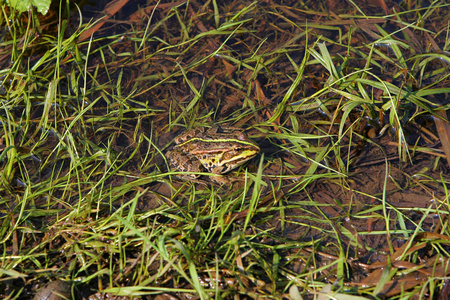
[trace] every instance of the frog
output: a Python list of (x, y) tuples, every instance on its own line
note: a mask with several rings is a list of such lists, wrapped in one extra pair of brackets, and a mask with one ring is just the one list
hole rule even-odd
[(209, 128), (205, 127), (199, 127), (190, 129), (179, 135), (174, 139), (175, 145), (172, 150), (168, 151), (166, 155), (172, 167), (180, 171), (190, 173), (180, 177), (186, 179), (196, 179), (201, 175), (195, 173), (205, 172), (220, 175), (225, 174), (242, 165), (254, 157), (260, 152), (260, 148), (257, 144), (250, 140), (242, 130), (232, 127), (221, 127), (216, 125)]

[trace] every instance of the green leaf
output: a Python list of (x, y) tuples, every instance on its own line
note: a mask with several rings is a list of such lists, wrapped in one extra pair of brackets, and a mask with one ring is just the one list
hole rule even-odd
[(51, 2), (51, 0), (6, 0), (7, 4), (20, 12), (24, 12), (30, 10), (32, 5), (36, 7), (37, 11), (44, 15), (48, 12)]

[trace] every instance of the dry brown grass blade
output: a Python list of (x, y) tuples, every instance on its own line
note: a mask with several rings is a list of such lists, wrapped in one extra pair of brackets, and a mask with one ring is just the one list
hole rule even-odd
[(97, 23), (92, 27), (85, 31), (80, 35), (79, 41), (82, 41), (87, 39), (96, 32), (99, 28), (103, 26), (104, 23), (122, 8), (125, 4), (129, 2), (129, 0), (113, 0), (105, 6), (105, 7), (101, 14), (102, 15), (104, 16), (101, 21)]
[(151, 14), (151, 13), (155, 8), (164, 9), (175, 7), (180, 5), (186, 2), (186, 1), (182, 0), (184, 1), (178, 1), (173, 3), (157, 4), (149, 6), (146, 7), (137, 11), (130, 16), (130, 21), (135, 22), (142, 22), (142, 20), (146, 15)]
[(450, 126), (448, 123), (447, 114), (446, 116), (446, 111), (440, 110), (441, 111), (437, 111), (437, 114), (442, 117), (442, 119), (438, 118), (435, 118), (435, 122), (438, 134), (441, 141), (442, 146), (446, 156), (447, 162), (447, 163), (450, 167)]
[(391, 297), (395, 295), (401, 294), (403, 292), (421, 284), (428, 279), (428, 276), (414, 272), (415, 273), (408, 274), (398, 279), (390, 281), (386, 284), (378, 296), (385, 297)]
[[(421, 284), (432, 274), (432, 270), (427, 270), (425, 267), (424, 270), (420, 270), (419, 272), (414, 272), (386, 282), (386, 283), (381, 292), (376, 296), (392, 296), (400, 294), (402, 291), (407, 290)], [(377, 269), (372, 272), (369, 276), (364, 279), (361, 283), (368, 285), (377, 285), (380, 280), (381, 280), (384, 273), (384, 269)], [(408, 262), (401, 262), (405, 265), (402, 266), (395, 264), (392, 266), (398, 268), (407, 267)], [(414, 267), (414, 264), (409, 263), (409, 267)]]
[(380, 0), (378, 1), (380, 5), (387, 16), (389, 14), (389, 10), (384, 0)]
[[(394, 279), (387, 282), (378, 296), (388, 297), (400, 294), (401, 292), (422, 284), (428, 278), (432, 276), (445, 277), (450, 271), (441, 265), (447, 266), (447, 261), (442, 262), (442, 257), (438, 255), (430, 258), (426, 263), (418, 265), (411, 262), (397, 259), (402, 256), (403, 252), (408, 248), (407, 253), (411, 254), (425, 247), (427, 243), (419, 243), (411, 247), (407, 247), (408, 243), (406, 243), (396, 251), (391, 257), (392, 267), (405, 270), (415, 270), (407, 274)], [(380, 267), (371, 273), (360, 283), (372, 285), (376, 285), (381, 280), (384, 273), (384, 269), (387, 265), (387, 263), (375, 263), (369, 266), (372, 267)], [(438, 234), (427, 234), (419, 234), (415, 239), (431, 238), (436, 239), (443, 238), (448, 241), (448, 237)]]
[(394, 280), (389, 281), (384, 287), (381, 293), (383, 296), (388, 297), (400, 294), (404, 291), (419, 285), (423, 282), (427, 280), (432, 276), (439, 277), (444, 277), (449, 275), (450, 271), (446, 266), (448, 265), (448, 260), (444, 260), (439, 256), (435, 256), (426, 263), (430, 267), (425, 267), (420, 270), (413, 272)]

